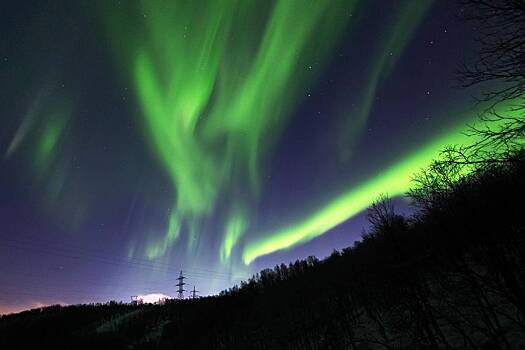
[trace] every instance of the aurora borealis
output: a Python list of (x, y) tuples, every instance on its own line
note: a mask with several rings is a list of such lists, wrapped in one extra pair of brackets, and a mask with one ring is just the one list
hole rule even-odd
[[(383, 195), (395, 197), (404, 195), (413, 186), (412, 177), (430, 165), (431, 161), (440, 157), (440, 152), (448, 146), (461, 145), (467, 145), (480, 140), (470, 133), (463, 120), (461, 126), (448, 130), (442, 135), (437, 135), (430, 143), (423, 145), (418, 150), (383, 170), (376, 176), (369, 179), (365, 182), (354, 187), (331, 201), (326, 205), (302, 221), (272, 234), (265, 235), (262, 240), (253, 243), (245, 248), (243, 255), (243, 261), (248, 264), (258, 257), (267, 254), (310, 240), (327, 232), (334, 227), (351, 218), (369, 207)], [(497, 112), (501, 115), (511, 115), (515, 113), (512, 102), (500, 106)], [(475, 125), (480, 122), (475, 118), (468, 120), (468, 125)]]
[[(122, 298), (149, 292), (173, 294), (177, 270), (183, 269), (203, 293), (215, 293), (264, 268), (313, 254), (321, 257), (353, 243), (366, 225), (362, 214), (382, 193), (399, 198), (410, 188), (412, 175), (427, 166), (446, 145), (469, 143), (465, 125), (476, 120), (476, 107), (471, 93), (454, 88), (454, 70), (475, 51), (474, 30), (458, 20), (459, 6), (453, 1), (274, 0), (270, 1), (96, 1), (79, 5), (50, 1), (8, 4), (10, 16), (3, 15), (2, 28), (9, 38), (0, 47), (2, 94), (0, 101), (4, 115), (0, 121), (0, 228), (0, 283), (12, 279), (13, 290), (0, 295), (0, 306)], [(39, 288), (31, 290), (29, 281), (47, 276)], [(54, 285), (60, 285), (64, 296), (50, 299)], [(401, 209), (406, 210), (406, 201), (398, 199)], [(76, 291), (90, 289), (88, 296)]]
[[(319, 1), (306, 5), (300, 2), (278, 2), (270, 9), (265, 24), (259, 28), (249, 28), (261, 15), (256, 3), (237, 3), (232, 1), (224, 4), (191, 2), (176, 4), (144, 3), (139, 23), (129, 19), (113, 25), (127, 33), (131, 31), (123, 25), (142, 25), (145, 38), (130, 44), (131, 69), (134, 73), (134, 83), (143, 111), (147, 132), (155, 151), (170, 175), (177, 196), (170, 215), (168, 229), (162, 244), (150, 245), (148, 255), (153, 258), (163, 254), (178, 237), (182, 224), (186, 226), (189, 236), (189, 249), (195, 248), (203, 218), (213, 212), (221, 192), (233, 193), (244, 186), (247, 192), (254, 196), (259, 192), (259, 159), (285, 124), (289, 114), (290, 102), (298, 99), (298, 92), (306, 79), (294, 79), (304, 63), (316, 59), (320, 61), (338, 35), (345, 21), (343, 13), (352, 9), (353, 5), (345, 2)], [(242, 234), (241, 226), (246, 226), (247, 219), (240, 208), (252, 200), (233, 195), (227, 221), (236, 223), (226, 225), (222, 257), (223, 262)], [(152, 44), (146, 49), (141, 48), (144, 42)], [(120, 40), (130, 41), (127, 34)], [(260, 41), (259, 46), (254, 45), (253, 41)]]

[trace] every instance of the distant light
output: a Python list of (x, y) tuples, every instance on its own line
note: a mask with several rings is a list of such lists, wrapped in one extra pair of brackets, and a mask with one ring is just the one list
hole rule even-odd
[(161, 300), (170, 299), (171, 297), (167, 295), (160, 293), (152, 293), (144, 295), (139, 295), (138, 294), (137, 299), (142, 299), (144, 303), (158, 303), (160, 299)]

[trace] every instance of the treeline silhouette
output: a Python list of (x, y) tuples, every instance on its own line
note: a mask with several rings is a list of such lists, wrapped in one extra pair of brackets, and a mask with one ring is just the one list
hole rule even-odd
[(521, 150), (506, 162), (477, 164), (470, 174), (459, 177), (449, 184), (448, 172), (434, 173), (431, 182), (426, 174), (412, 192), (416, 213), (410, 218), (396, 214), (388, 198), (381, 199), (369, 209), (370, 228), (354, 246), (342, 250), (321, 261), (313, 257), (263, 270), (247, 281), (216, 296), (192, 300), (170, 301), (165, 305), (148, 305), (136, 306), (114, 303), (102, 305), (56, 306), (0, 317), (0, 348), (88, 348), (233, 349), (522, 349), (525, 345), (525, 242), (524, 237), (525, 153)]

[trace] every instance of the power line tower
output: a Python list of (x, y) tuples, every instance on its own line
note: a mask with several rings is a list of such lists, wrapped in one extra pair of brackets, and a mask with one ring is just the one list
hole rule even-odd
[(181, 269), (178, 279), (177, 277), (178, 282), (179, 281), (176, 285), (178, 288), (178, 299), (183, 299), (184, 297), (183, 292), (185, 291), (183, 288), (183, 287), (186, 283), (183, 282), (183, 281), (186, 277), (183, 276), (183, 273)]
[(199, 293), (199, 291), (195, 289), (195, 287), (194, 285), (192, 292), (191, 290), (192, 295), (192, 299), (195, 299), (197, 297), (197, 293)]

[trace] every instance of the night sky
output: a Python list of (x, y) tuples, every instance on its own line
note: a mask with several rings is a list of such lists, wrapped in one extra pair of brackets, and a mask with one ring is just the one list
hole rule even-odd
[(195, 285), (202, 295), (218, 293), (261, 269), (312, 255), (322, 258), (357, 241), (366, 225), (364, 210), (383, 193), (394, 197), (398, 211), (409, 212), (408, 202), (402, 195), (411, 187), (411, 176), (430, 162), (445, 145), (469, 142), (462, 132), (475, 117), (473, 91), (456, 88), (455, 70), (476, 53), (475, 28), (461, 21), (457, 1), (332, 0), (302, 1), (39, 1), (4, 1), (0, 17), (0, 313), (55, 303), (65, 304), (129, 299), (131, 295), (162, 294), (175, 297), (178, 272), (184, 269), (190, 289)]

